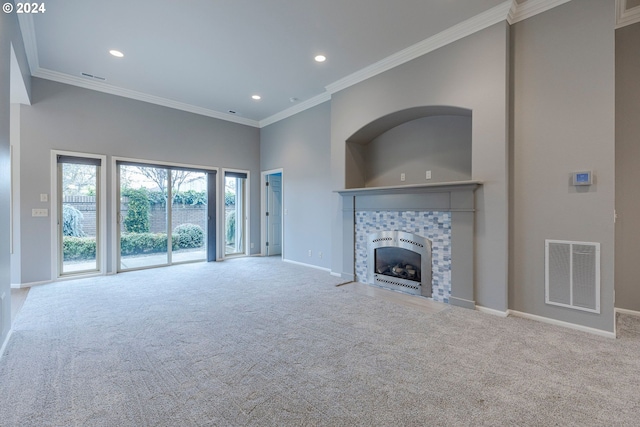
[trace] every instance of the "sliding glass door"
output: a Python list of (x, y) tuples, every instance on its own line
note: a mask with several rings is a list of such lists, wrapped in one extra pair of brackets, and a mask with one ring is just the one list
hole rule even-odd
[(201, 172), (183, 171), (171, 170), (173, 184), (172, 189), (171, 218), (172, 230), (172, 259), (173, 263), (201, 260), (205, 260), (207, 256), (206, 238), (208, 229), (208, 214), (207, 175)]
[(118, 169), (120, 185), (120, 263), (119, 270), (126, 270), (165, 265), (169, 263), (169, 251), (167, 229), (167, 208), (168, 174), (166, 169), (148, 166), (128, 165), (120, 165)]
[(117, 162), (119, 197), (119, 209), (118, 213), (120, 250), (119, 255), (119, 271), (153, 267), (185, 262), (208, 260), (208, 235), (216, 230), (210, 230), (209, 199), (209, 181), (207, 177), (211, 172), (129, 162)]

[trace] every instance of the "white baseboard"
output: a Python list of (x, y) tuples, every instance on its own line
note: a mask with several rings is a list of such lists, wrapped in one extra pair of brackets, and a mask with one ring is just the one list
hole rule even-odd
[(109, 272), (107, 273), (94, 273), (73, 275), (60, 277), (56, 279), (18, 284), (11, 284), (11, 287), (15, 289), (27, 288), (44, 285), (52, 283), (90, 278), (118, 274), (114, 272)]
[(18, 284), (12, 284), (11, 287), (15, 289), (29, 288), (31, 287), (44, 285), (49, 284), (54, 282), (50, 280), (45, 280), (47, 281), (42, 281), (26, 283)]
[(616, 314), (617, 313), (634, 316), (639, 317), (640, 317), (640, 311), (631, 310), (627, 309), (619, 308), (615, 308), (614, 310)]
[(480, 312), (500, 317), (505, 318), (509, 316), (509, 310), (505, 311), (501, 311), (481, 306), (477, 305), (476, 305), (475, 309)]
[(545, 317), (517, 311), (513, 310), (509, 310), (509, 314), (518, 317), (541, 322), (554, 325), (589, 333), (600, 336), (608, 338), (616, 339), (616, 333), (593, 328), (575, 324)]
[(341, 274), (336, 272), (330, 271), (331, 276), (342, 278), (342, 275)]
[(331, 270), (328, 268), (321, 267), (314, 265), (286, 259), (283, 258), (282, 261), (293, 264), (299, 265), (316, 269), (331, 273)]
[(0, 348), (0, 360), (4, 354), (6, 347), (11, 336), (13, 331), (13, 329), (10, 329), (5, 339)]

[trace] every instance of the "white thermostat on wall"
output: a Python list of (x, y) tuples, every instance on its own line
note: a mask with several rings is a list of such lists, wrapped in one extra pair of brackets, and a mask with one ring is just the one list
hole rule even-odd
[(578, 172), (574, 172), (573, 175), (573, 185), (576, 186), (587, 186), (592, 184), (592, 172), (590, 171), (580, 171)]

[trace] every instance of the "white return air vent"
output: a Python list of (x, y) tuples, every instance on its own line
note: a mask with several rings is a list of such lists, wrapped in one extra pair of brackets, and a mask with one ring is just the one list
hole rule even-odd
[(600, 313), (600, 244), (589, 242), (577, 242), (553, 240), (545, 240), (545, 303), (596, 313)]

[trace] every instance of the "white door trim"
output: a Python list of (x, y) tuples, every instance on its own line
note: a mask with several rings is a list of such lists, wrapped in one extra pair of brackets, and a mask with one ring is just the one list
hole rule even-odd
[[(99, 222), (100, 253), (99, 260), (99, 268), (98, 275), (105, 275), (107, 272), (107, 199), (107, 155), (57, 150), (51, 150), (51, 176), (51, 195), (49, 204), (51, 221), (50, 225), (51, 233), (51, 280), (67, 280), (69, 276), (61, 277), (58, 270), (59, 264), (59, 252), (58, 247), (59, 243), (58, 228), (58, 170), (57, 155), (101, 159), (100, 175)], [(96, 276), (95, 272), (85, 274), (88, 276)], [(72, 277), (78, 277), (85, 276), (79, 274)]]

